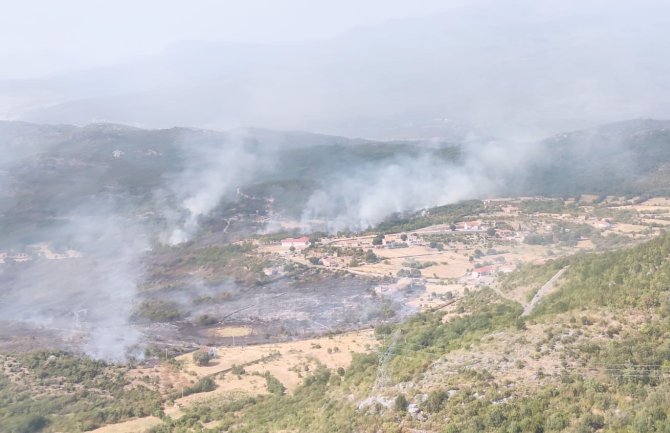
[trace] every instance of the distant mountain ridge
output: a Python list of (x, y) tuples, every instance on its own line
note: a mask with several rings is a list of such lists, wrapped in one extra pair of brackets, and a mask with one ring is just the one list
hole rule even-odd
[[(499, 143), (499, 159), (488, 156), (490, 143), (437, 141), (375, 141), (301, 132), (285, 132), (253, 128), (237, 129), (223, 132), (186, 128), (150, 130), (115, 124), (92, 124), (84, 127), (33, 124), (21, 122), (0, 122), (0, 181), (4, 184), (0, 196), (0, 220), (5, 228), (4, 236), (30, 239), (42, 228), (61, 221), (73, 208), (107, 197), (118, 201), (123, 213), (130, 215), (155, 211), (155, 206), (166, 206), (181, 215), (188, 211), (178, 208), (212, 187), (216, 192), (211, 199), (212, 218), (223, 217), (234, 209), (235, 193), (240, 188), (251, 197), (273, 199), (271, 213), (299, 219), (310, 205), (310, 217), (325, 220), (337, 217), (340, 212), (368, 212), (371, 205), (380, 206), (372, 221), (377, 223), (390, 213), (470, 198), (485, 198), (494, 195), (540, 195), (565, 197), (583, 194), (645, 196), (670, 194), (670, 121), (641, 119), (614, 123), (591, 129), (557, 135), (532, 145), (530, 155), (515, 154)], [(245, 212), (264, 214), (269, 211), (262, 200), (245, 205)], [(517, 158), (523, 162), (521, 166), (505, 170), (504, 165)]]
[(529, 165), (527, 187), (529, 193), (549, 195), (567, 196), (585, 193), (612, 195), (670, 195), (670, 120), (638, 119), (613, 123), (595, 128), (558, 135), (542, 141), (543, 157)]

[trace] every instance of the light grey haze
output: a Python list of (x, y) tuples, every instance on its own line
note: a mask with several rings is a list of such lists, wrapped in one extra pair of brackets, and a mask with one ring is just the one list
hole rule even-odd
[[(315, 187), (307, 193), (301, 217), (304, 227), (332, 231), (369, 229), (392, 214), (493, 195), (507, 188), (505, 181), (542, 159), (534, 140), (558, 132), (624, 119), (670, 117), (670, 57), (666, 56), (670, 32), (670, 3), (658, 0), (622, 1), (587, 0), (359, 1), (170, 1), (28, 0), (4, 5), (0, 20), (0, 119), (78, 125), (107, 121), (146, 128), (195, 127), (229, 132), (181, 130), (187, 138), (176, 143), (178, 168), (156, 181), (157, 186), (143, 197), (141, 209), (110, 181), (110, 196), (127, 197), (116, 202), (102, 194), (58, 217), (59, 224), (43, 241), (82, 251), (82, 261), (50, 263), (43, 260), (0, 270), (0, 277), (10, 282), (1, 292), (0, 312), (4, 319), (89, 335), (84, 349), (96, 358), (119, 359), (142, 343), (142, 336), (128, 324), (139, 301), (137, 287), (142, 275), (142, 258), (152, 246), (174, 245), (196, 238), (200, 223), (224, 201), (235, 199), (236, 189), (254, 185), (265, 174), (278, 169), (275, 156), (299, 139), (277, 139), (284, 134), (243, 127), (303, 130), (348, 136), (396, 140), (420, 138), (416, 152), (344, 168), (326, 179), (315, 175)], [(0, 137), (0, 205), (13, 206), (11, 174), (30, 166), (30, 160), (50, 146), (80, 146), (85, 154), (90, 137), (113, 139), (129, 127), (96, 125), (82, 130), (71, 125), (54, 128), (17, 123), (5, 125), (10, 138)], [(459, 161), (438, 160), (429, 151), (436, 144), (460, 146)], [(113, 167), (116, 158), (132, 158), (104, 147), (106, 158), (99, 167)], [(310, 148), (344, 139), (307, 135)], [(161, 232), (145, 223), (144, 214), (161, 222)], [(56, 163), (78, 163), (76, 156)], [(584, 155), (598, 152), (583, 146)], [(64, 187), (60, 199), (73, 192)]]
[[(670, 116), (667, 75), (670, 70), (665, 41), (670, 39), (670, 4), (659, 0), (625, 1), (578, 1), (484, 0), (449, 2), (335, 2), (253, 2), (139, 2), (33, 2), (11, 6), (0, 22), (3, 45), (0, 50), (4, 78), (0, 82), (0, 117), (41, 122), (85, 124), (99, 120), (148, 127), (168, 127), (176, 125), (222, 129), (244, 126), (297, 129), (376, 138), (446, 136), (461, 125), (501, 136), (531, 137), (628, 118)], [(21, 62), (22, 55), (37, 63)]]

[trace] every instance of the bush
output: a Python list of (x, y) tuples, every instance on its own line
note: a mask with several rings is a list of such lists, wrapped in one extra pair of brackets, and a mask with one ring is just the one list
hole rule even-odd
[(266, 381), (267, 388), (270, 393), (279, 396), (284, 395), (286, 389), (281, 382), (268, 372), (264, 374)]
[(193, 363), (199, 366), (204, 366), (208, 365), (208, 364), (211, 359), (211, 355), (207, 352), (202, 350), (197, 350), (199, 351), (194, 352), (192, 356), (193, 356)]
[(196, 319), (196, 324), (202, 326), (207, 326), (215, 324), (219, 321), (214, 317), (207, 314), (204, 314), (199, 316)]
[(404, 394), (400, 394), (395, 398), (394, 405), (394, 409), (399, 412), (404, 412), (407, 410), (409, 403), (406, 398)]
[(436, 413), (440, 411), (443, 407), (444, 403), (448, 400), (448, 393), (443, 390), (435, 390), (430, 392), (423, 406), (426, 411), (430, 413)]
[(236, 364), (234, 364), (231, 369), (231, 372), (236, 375), (241, 375), (246, 373), (245, 369), (243, 367)]
[(45, 417), (40, 415), (29, 414), (27, 415), (21, 415), (12, 419), (7, 427), (8, 428), (7, 433), (33, 433), (41, 431), (48, 423), (48, 421)]
[(158, 300), (145, 300), (137, 307), (133, 314), (133, 318), (136, 320), (147, 320), (155, 322), (168, 322), (178, 320), (182, 318), (183, 314), (176, 303), (174, 302)]

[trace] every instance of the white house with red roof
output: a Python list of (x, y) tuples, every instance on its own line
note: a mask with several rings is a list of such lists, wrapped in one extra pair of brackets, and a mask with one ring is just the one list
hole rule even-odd
[(472, 277), (477, 278), (494, 274), (496, 270), (496, 266), (482, 266), (484, 267), (475, 268), (472, 272)]
[(305, 248), (305, 247), (309, 246), (309, 236), (303, 236), (298, 238), (288, 238), (281, 240), (281, 246), (287, 248), (293, 247), (297, 249)]

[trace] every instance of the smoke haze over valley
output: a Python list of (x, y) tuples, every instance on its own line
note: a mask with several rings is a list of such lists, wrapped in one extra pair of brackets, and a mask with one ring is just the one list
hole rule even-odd
[(667, 431), (667, 386), (670, 237), (670, 66), (670, 6), (661, 0), (621, 1), (440, 0), (315, 3), (304, 0), (227, 2), (31, 0), (8, 5), (0, 20), (0, 432), (19, 433), (79, 431), (159, 433), (305, 431), (594, 432)]
[[(64, 126), (53, 127), (9, 122), (2, 124), (2, 139), (11, 148), (3, 163), (6, 186), (2, 204), (3, 246), (9, 254), (29, 253), (42, 258), (1, 268), (5, 289), (0, 307), (4, 318), (62, 330), (70, 337), (89, 331), (84, 348), (90, 355), (113, 359), (142, 344), (141, 334), (131, 325), (134, 311), (146, 296), (138, 287), (146, 282), (154, 252), (186, 243), (208, 245), (249, 235), (282, 231), (291, 220), (299, 223), (298, 232), (324, 231), (328, 233), (363, 231), (423, 209), (469, 199), (511, 195), (639, 194), (668, 191), (667, 168), (670, 156), (664, 148), (670, 139), (666, 121), (631, 121), (582, 132), (565, 134), (535, 143), (514, 143), (489, 139), (471, 139), (467, 142), (421, 141), (376, 142), (302, 133), (287, 133), (253, 129), (218, 132), (190, 129), (146, 130), (116, 125), (91, 125), (83, 128)], [(55, 251), (73, 250), (82, 257), (47, 261), (36, 246), (45, 243)], [(637, 146), (639, 139), (654, 139), (647, 149)], [(192, 291), (201, 283), (183, 282)]]

